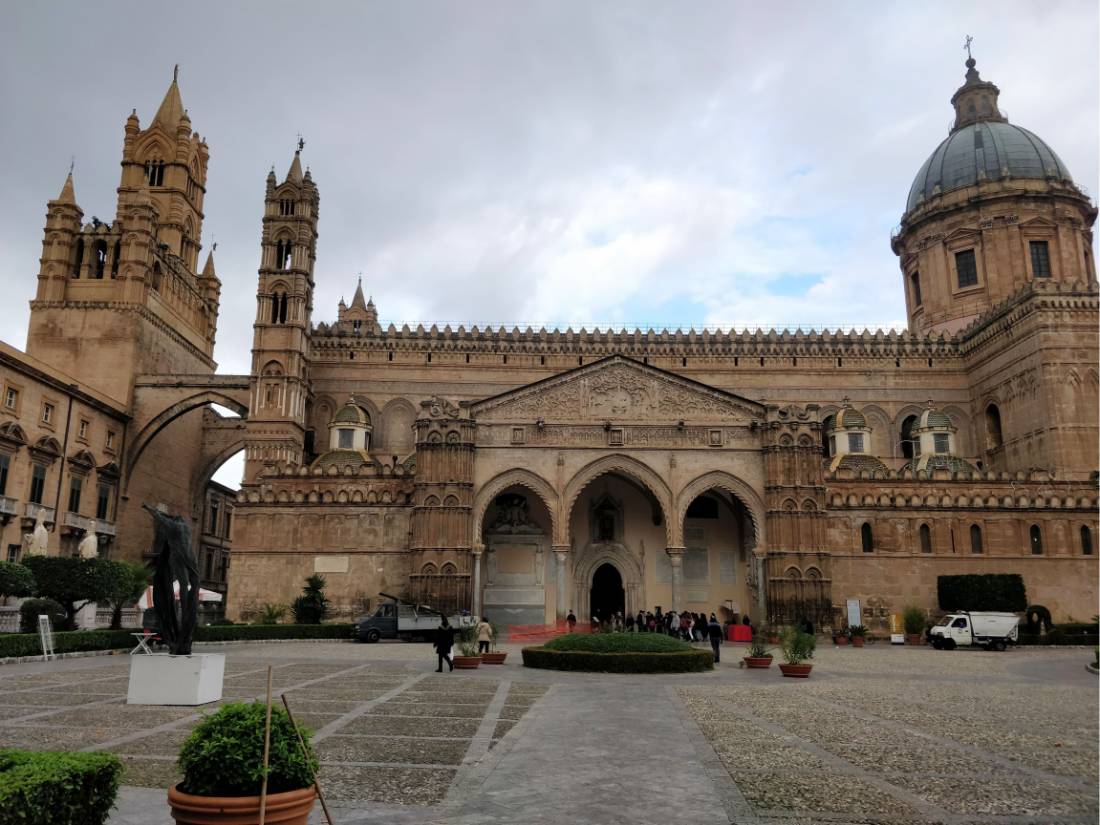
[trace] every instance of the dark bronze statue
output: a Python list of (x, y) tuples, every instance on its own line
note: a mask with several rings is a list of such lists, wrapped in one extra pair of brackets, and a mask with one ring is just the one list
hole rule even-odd
[[(167, 644), (171, 655), (190, 655), (197, 620), (200, 578), (196, 561), (192, 550), (190, 527), (183, 518), (166, 514), (146, 505), (142, 506), (153, 516), (155, 530), (152, 551), (154, 556), (151, 565), (153, 569), (153, 606), (159, 633)], [(174, 581), (179, 583), (178, 607), (175, 595)]]

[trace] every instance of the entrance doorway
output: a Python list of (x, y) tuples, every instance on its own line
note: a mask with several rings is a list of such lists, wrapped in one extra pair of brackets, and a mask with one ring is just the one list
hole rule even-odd
[(590, 596), (590, 608), (592, 616), (598, 617), (601, 622), (605, 622), (616, 613), (623, 613), (625, 609), (625, 594), (621, 574), (615, 566), (609, 563), (604, 563), (594, 572)]

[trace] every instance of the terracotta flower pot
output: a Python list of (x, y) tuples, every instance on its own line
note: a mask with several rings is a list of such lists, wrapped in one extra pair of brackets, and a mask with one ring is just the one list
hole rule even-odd
[(482, 661), (482, 656), (467, 656), (457, 655), (453, 657), (453, 664), (456, 669), (474, 669), (478, 668)]
[(852, 646), (860, 648), (864, 647), (865, 637), (861, 636), (851, 636), (851, 642)]
[(784, 677), (803, 678), (809, 677), (812, 668), (812, 664), (792, 664), (780, 663), (778, 666)]
[(845, 646), (849, 644), (849, 638), (845, 635), (837, 635), (834, 639), (835, 644), (839, 646)]
[(490, 665), (500, 665), (504, 663), (508, 652), (487, 652), (480, 655), (483, 664)]
[[(178, 825), (259, 825), (260, 797), (217, 797), (192, 795), (180, 791), (178, 787), (168, 789), (168, 800), (173, 818)], [(316, 797), (315, 787), (307, 788), (268, 795), (265, 813), (265, 822), (271, 825), (306, 825)]]
[(768, 644), (779, 644), (779, 635), (770, 635), (768, 638)]
[(742, 658), (748, 668), (760, 668), (762, 669), (769, 668), (773, 660), (773, 656), (768, 655), (768, 656), (759, 657), (747, 656)]
[(923, 636), (920, 634), (907, 634), (905, 638), (906, 640), (906, 644), (916, 646), (921, 646), (923, 643)]

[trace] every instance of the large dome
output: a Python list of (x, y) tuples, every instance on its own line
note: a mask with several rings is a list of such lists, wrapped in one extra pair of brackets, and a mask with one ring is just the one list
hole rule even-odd
[(1069, 171), (1054, 151), (1032, 132), (1007, 122), (987, 120), (970, 123), (955, 130), (940, 144), (920, 169), (910, 190), (906, 211), (912, 210), (927, 198), (981, 182), (1011, 178), (1048, 179), (1072, 182)]

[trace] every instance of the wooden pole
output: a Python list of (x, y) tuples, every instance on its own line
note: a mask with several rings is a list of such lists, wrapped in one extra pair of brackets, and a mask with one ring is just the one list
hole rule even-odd
[(266, 710), (264, 733), (263, 770), (260, 799), (259, 820), (259, 825), (265, 825), (266, 813), (268, 778), (268, 771), (270, 756), (270, 734), (272, 703), (272, 666), (268, 665), (267, 677)]
[[(308, 760), (309, 754), (302, 736), (294, 719), (285, 694), (281, 694), (281, 698), (295, 732), (304, 758)], [(314, 778), (314, 784), (319, 800), (327, 821), (331, 825), (335, 825), (334, 821), (328, 808), (319, 783), (319, 780), (315, 773)]]

